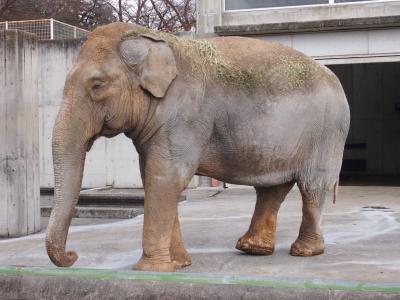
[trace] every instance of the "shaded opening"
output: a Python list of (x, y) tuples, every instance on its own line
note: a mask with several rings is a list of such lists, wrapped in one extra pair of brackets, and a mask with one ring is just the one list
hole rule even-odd
[(381, 63), (334, 65), (328, 66), (339, 78), (343, 86), (349, 102), (351, 114), (351, 123), (349, 135), (346, 142), (344, 157), (341, 174), (341, 180), (343, 184), (378, 185), (391, 185), (400, 186), (400, 63)]

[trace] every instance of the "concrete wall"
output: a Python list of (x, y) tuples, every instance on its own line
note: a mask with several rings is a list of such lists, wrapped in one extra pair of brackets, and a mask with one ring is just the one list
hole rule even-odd
[(305, 6), (297, 7), (275, 8), (251, 10), (239, 11), (224, 11), (223, 4), (223, 0), (197, 0), (198, 12), (198, 20), (197, 29), (199, 34), (210, 34), (214, 32), (214, 26), (225, 25), (225, 26), (234, 25), (264, 24), (267, 23), (292, 22), (319, 21), (324, 20), (355, 18), (363, 18), (381, 16), (400, 15), (400, 1), (376, 1), (352, 3), (344, 3), (329, 5)]
[[(54, 185), (51, 145), (52, 130), (62, 97), (62, 93), (66, 76), (68, 72), (72, 67), (75, 61), (82, 42), (75, 40), (67, 41), (39, 41), (39, 58), (40, 62), (38, 72), (39, 76), (38, 80), (39, 84), (40, 138), (40, 183), (41, 187), (53, 187)], [(115, 187), (142, 187), (138, 163), (138, 155), (131, 141), (122, 134), (112, 139), (101, 138), (97, 140), (87, 156), (82, 186), (86, 188), (95, 187), (102, 187), (108, 185), (112, 185)]]
[[(349, 173), (356, 173), (370, 175), (400, 175), (400, 84), (400, 63), (378, 63), (372, 64), (338, 65), (330, 67), (337, 75), (341, 81), (346, 93), (351, 108), (351, 124), (349, 136), (347, 140), (348, 148), (345, 152), (345, 167)], [(361, 160), (365, 160), (365, 172), (361, 170), (364, 164)]]
[(33, 233), (40, 230), (40, 203), (39, 180), (39, 147), (38, 124), (37, 81), (36, 77), (38, 61), (36, 36), (31, 34), (12, 30), (13, 31), (0, 31), (0, 237), (14, 237)]
[(314, 58), (324, 64), (333, 64), (379, 62), (400, 61), (400, 29), (394, 28), (392, 29), (378, 29), (346, 31), (341, 31), (314, 33), (280, 34), (274, 35), (255, 36), (258, 38), (281, 43), (298, 50)]

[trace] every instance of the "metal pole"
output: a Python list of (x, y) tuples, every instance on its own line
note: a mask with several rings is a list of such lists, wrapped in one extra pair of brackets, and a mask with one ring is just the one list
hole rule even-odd
[(6, 21), (5, 24), (5, 30), (8, 30), (8, 21)]
[(52, 17), (50, 20), (50, 39), (53, 40), (54, 38), (54, 20)]
[(77, 29), (78, 28), (74, 27), (74, 38), (78, 37), (77, 36)]

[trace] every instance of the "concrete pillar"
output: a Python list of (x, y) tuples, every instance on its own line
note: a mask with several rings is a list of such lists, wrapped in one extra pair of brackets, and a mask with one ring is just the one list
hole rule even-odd
[(197, 32), (200, 36), (203, 35), (214, 34), (214, 27), (217, 26), (222, 25), (223, 0), (197, 0)]
[(7, 31), (0, 31), (0, 237), (14, 237), (26, 235), (40, 230), (40, 198), (39, 175), (39, 151), (38, 120), (37, 73), (37, 40), (35, 35), (20, 31), (11, 30)]

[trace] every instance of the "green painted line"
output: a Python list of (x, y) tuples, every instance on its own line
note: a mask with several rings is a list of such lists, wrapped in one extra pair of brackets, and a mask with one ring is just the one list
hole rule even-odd
[(215, 285), (238, 285), (262, 287), (287, 288), (316, 289), (324, 289), (348, 291), (373, 292), (400, 293), (400, 283), (384, 283), (336, 280), (306, 279), (295, 279), (285, 278), (229, 275), (214, 275), (199, 273), (164, 273), (152, 272), (122, 271), (98, 269), (64, 268), (19, 267), (0, 267), (0, 281), (2, 276), (48, 276), (64, 278), (68, 277), (83, 279), (122, 280), (153, 281), (183, 283), (192, 284)]

